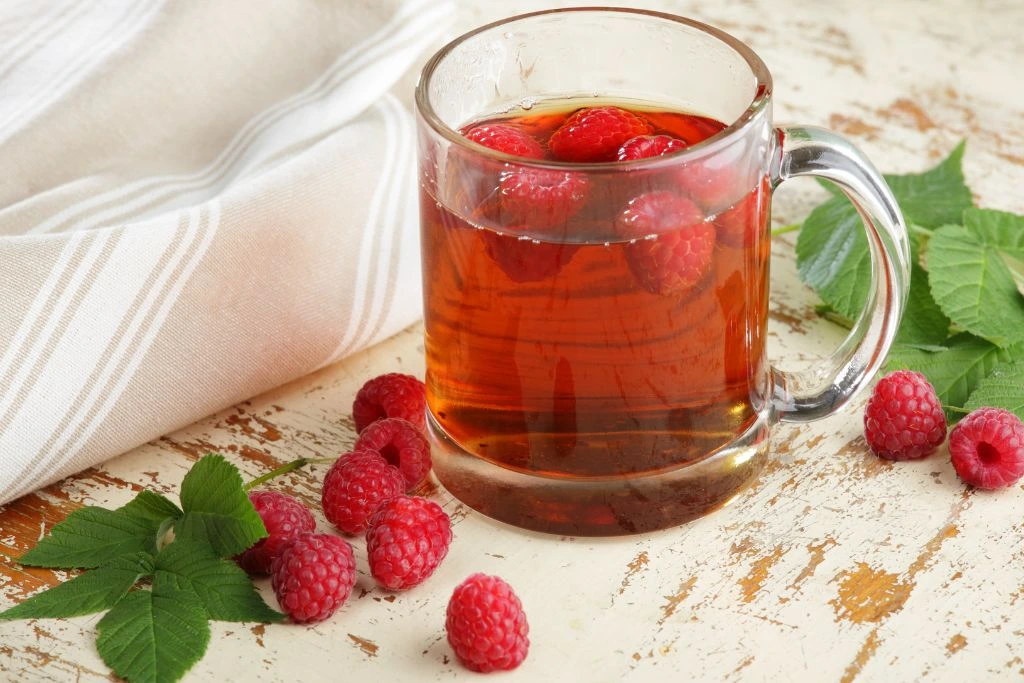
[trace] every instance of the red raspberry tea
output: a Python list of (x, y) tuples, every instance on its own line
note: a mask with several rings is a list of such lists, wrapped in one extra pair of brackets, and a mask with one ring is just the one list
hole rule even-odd
[[(435, 198), (424, 189), (422, 209), (425, 309), (428, 405), (440, 429), (463, 451), (513, 471), (563, 480), (638, 477), (704, 459), (754, 425), (766, 394), (764, 323), (767, 311), (768, 195), (766, 179), (720, 169), (666, 163), (646, 171), (615, 163), (675, 153), (708, 139), (726, 126), (696, 114), (614, 103), (581, 108), (578, 102), (564, 100), (469, 124), (461, 130), (480, 145), (534, 159), (600, 162), (623, 173), (594, 173), (595, 165), (538, 169), (451, 150), (447, 179)], [(726, 461), (660, 503), (638, 496), (609, 500), (592, 493), (545, 510), (515, 511), (522, 504), (499, 482), (465, 491), (438, 466), (441, 481), (474, 506), (500, 518), (555, 532), (612, 533), (651, 528), (699, 515), (723, 503), (758, 468), (752, 463)]]

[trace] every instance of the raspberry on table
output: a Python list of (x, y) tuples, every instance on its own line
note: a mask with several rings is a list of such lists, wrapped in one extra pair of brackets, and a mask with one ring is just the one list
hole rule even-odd
[(300, 534), (314, 531), (316, 524), (312, 514), (304, 505), (294, 498), (282, 493), (270, 491), (254, 491), (249, 493), (249, 498), (263, 522), (268, 533), (267, 537), (260, 540), (254, 546), (237, 556), (236, 560), (242, 569), (251, 574), (270, 574), (273, 560)]
[(634, 137), (625, 142), (619, 149), (617, 153), (617, 160), (622, 161), (635, 160), (656, 157), (681, 151), (688, 147), (687, 143), (668, 135), (661, 134), (657, 135), (647, 135)]
[(383, 587), (393, 590), (404, 590), (420, 584), (434, 572), (446, 555), (452, 539), (450, 518), (438, 504), (425, 498), (402, 495), (387, 501), (371, 516), (367, 533), (367, 552), (371, 573)]
[(465, 137), (490, 149), (512, 155), (532, 159), (540, 159), (544, 157), (544, 150), (541, 144), (528, 133), (520, 128), (509, 124), (481, 124), (473, 127), (465, 133)]
[(956, 425), (949, 437), (949, 447), (952, 463), (959, 477), (967, 483), (982, 489), (998, 489), (1013, 485), (1024, 476), (1024, 423), (1013, 413), (1003, 409), (984, 407), (971, 412)]
[(877, 456), (890, 460), (909, 460), (923, 457), (933, 452), (945, 439), (947, 427), (945, 415), (935, 390), (922, 373), (906, 370), (899, 370), (885, 376), (876, 385), (865, 409), (864, 418), (865, 437), (869, 446)]
[(411, 423), (421, 430), (425, 428), (426, 401), (424, 383), (417, 378), (403, 373), (389, 373), (374, 378), (366, 382), (355, 396), (352, 411), (357, 433), (362, 432), (370, 423), (387, 418), (401, 418)]
[(691, 201), (667, 191), (656, 191), (643, 194), (631, 200), (616, 222), (617, 234), (637, 241), (624, 246), (627, 262), (638, 282), (647, 290), (657, 294), (678, 294), (689, 290), (701, 281), (711, 268), (716, 236), (714, 227), (704, 221), (704, 213)]
[(455, 589), (447, 607), (446, 628), (448, 641), (460, 662), (473, 671), (484, 672), (513, 669), (520, 665), (527, 655), (529, 645), (527, 620), (520, 601), (511, 587), (499, 577), (476, 573), (468, 578)]
[(369, 450), (378, 452), (388, 463), (398, 468), (405, 478), (407, 491), (415, 488), (427, 475), (431, 468), (431, 456), (429, 442), (421, 430), (406, 420), (399, 418), (387, 418), (372, 423), (361, 432), (354, 445), (353, 450)]
[(283, 550), (273, 563), (272, 572), (272, 587), (282, 610), (296, 623), (307, 623), (321, 621), (328, 618), (346, 601), (355, 583), (355, 562), (351, 546), (343, 538), (326, 534), (302, 534)]
[(369, 450), (358, 450), (343, 455), (333, 464), (324, 479), (321, 498), (322, 506), (326, 518), (340, 530), (349, 534), (356, 534), (365, 531), (369, 517), (384, 501), (404, 493), (406, 485), (405, 478), (397, 468), (389, 464), (378, 452)]
[(549, 137), (548, 146), (551, 152), (560, 160), (580, 163), (614, 161), (621, 146), (632, 138), (649, 134), (653, 129), (651, 124), (636, 114), (614, 106), (584, 108), (574, 113)]

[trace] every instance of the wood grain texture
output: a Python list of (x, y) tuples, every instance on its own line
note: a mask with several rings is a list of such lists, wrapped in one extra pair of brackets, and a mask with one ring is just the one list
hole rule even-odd
[[(452, 588), (474, 570), (500, 574), (517, 587), (529, 615), (533, 645), (528, 660), (509, 680), (627, 680), (786, 681), (1001, 680), (1024, 676), (1024, 485), (996, 494), (970, 492), (957, 480), (944, 449), (925, 461), (894, 465), (871, 456), (861, 435), (860, 399), (841, 414), (815, 424), (777, 428), (772, 462), (754, 485), (723, 511), (674, 530), (620, 539), (561, 538), (520, 531), (474, 514), (438, 488), (431, 493), (453, 517), (455, 540), (450, 555), (428, 585), (397, 596), (378, 589), (368, 574), (363, 544), (356, 542), (359, 579), (351, 601), (331, 620), (315, 627), (215, 624), (212, 648), (188, 680), (329, 681), (344, 677), (414, 680), (474, 679), (453, 660), (443, 635), (444, 609)], [(830, 126), (854, 139), (883, 170), (915, 171), (946, 154), (961, 137), (968, 138), (965, 173), (981, 204), (1024, 213), (1024, 95), (1013, 81), (1024, 69), (1024, 6), (1008, 0), (879, 3), (746, 0), (722, 4), (664, 0), (635, 4), (703, 19), (744, 39), (765, 58), (775, 77), (777, 120)], [(20, 568), (13, 559), (69, 512), (82, 504), (119, 505), (142, 486), (173, 494), (191, 463), (207, 451), (221, 451), (250, 477), (296, 457), (337, 455), (351, 445), (354, 433), (349, 413), (354, 393), (366, 378), (388, 370), (423, 374), (421, 329), (413, 328), (367, 352), (217, 415), (7, 506), (0, 511), (0, 605), (12, 604), (65, 577), (60, 573)], [(0, 679), (21, 681), (108, 680), (93, 644), (97, 616), (77, 619), (0, 623)], [(841, 331), (813, 315), (814, 296), (796, 280), (791, 234), (774, 249), (770, 355), (787, 367), (814, 362), (840, 342)], [(792, 183), (776, 196), (774, 222), (781, 225), (801, 219), (824, 193), (810, 183)], [(274, 485), (316, 508), (325, 465), (286, 475)], [(512, 12), (568, 3), (534, 2), (490, 3), (466, 2), (460, 29)]]

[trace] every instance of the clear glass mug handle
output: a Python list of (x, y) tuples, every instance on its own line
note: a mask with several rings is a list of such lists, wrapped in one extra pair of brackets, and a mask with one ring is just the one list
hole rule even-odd
[(910, 279), (910, 252), (906, 227), (898, 205), (882, 176), (859, 150), (840, 136), (817, 127), (778, 127), (770, 175), (773, 190), (786, 179), (803, 176), (815, 176), (832, 181), (848, 196), (859, 212), (867, 234), (871, 264), (872, 282), (864, 309), (846, 339), (832, 355), (814, 368), (800, 372), (787, 372), (772, 368), (774, 419), (789, 422), (807, 422), (832, 414), (869, 383), (883, 362), (894, 339), (905, 305)]

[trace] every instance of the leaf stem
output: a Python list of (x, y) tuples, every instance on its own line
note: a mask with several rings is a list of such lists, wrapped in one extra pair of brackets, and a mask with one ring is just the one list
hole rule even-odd
[(337, 457), (329, 458), (301, 458), (287, 463), (256, 478), (244, 485), (243, 489), (248, 491), (270, 480), (282, 475), (299, 469), (308, 464), (326, 464), (335, 462)]
[(794, 232), (800, 229), (803, 223), (795, 223), (788, 225), (783, 226), (771, 230), (771, 236), (774, 237), (789, 233)]
[(931, 237), (934, 233), (934, 231), (915, 224), (909, 224), (908, 229), (912, 232), (929, 237)]
[(953, 412), (961, 414), (969, 414), (971, 411), (965, 408), (949, 405), (943, 404), (942, 407), (945, 410), (949, 412)]

